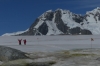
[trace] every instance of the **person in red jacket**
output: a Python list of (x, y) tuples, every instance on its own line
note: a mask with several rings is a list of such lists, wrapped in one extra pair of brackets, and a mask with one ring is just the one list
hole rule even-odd
[(27, 41), (26, 40), (26, 39), (23, 40), (24, 44), (25, 46)]
[(21, 45), (21, 43), (22, 39), (18, 39), (19, 45)]

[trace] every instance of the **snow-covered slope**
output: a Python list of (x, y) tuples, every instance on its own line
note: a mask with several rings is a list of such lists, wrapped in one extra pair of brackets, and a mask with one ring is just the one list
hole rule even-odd
[(14, 33), (10, 34), (8, 33), (3, 35), (3, 36), (8, 35), (59, 35), (64, 34), (71, 35), (75, 34), (80, 35), (80, 34), (85, 35), (96, 34), (100, 34), (100, 8), (98, 7), (94, 9), (94, 10), (86, 12), (86, 15), (82, 16), (82, 15), (75, 14), (69, 11), (70, 10), (66, 10), (58, 9), (54, 11), (50, 10), (49, 10), (45, 12), (35, 20), (33, 24), (30, 26), (29, 30), (19, 33), (18, 31), (18, 33)]
[(98, 6), (97, 8), (91, 11), (88, 11), (85, 16), (85, 19), (83, 21), (84, 24), (83, 25), (84, 29), (87, 29), (91, 31), (93, 35), (94, 34), (100, 34), (100, 8)]
[(6, 33), (1, 36), (11, 36), (18, 35), (25, 32), (29, 30), (30, 29), (28, 29), (24, 31), (20, 31), (12, 33)]

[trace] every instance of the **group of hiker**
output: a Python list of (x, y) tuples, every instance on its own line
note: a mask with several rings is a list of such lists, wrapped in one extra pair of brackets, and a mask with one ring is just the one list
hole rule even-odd
[[(21, 44), (22, 40), (23, 39), (18, 39), (19, 45), (23, 44), (22, 43)], [(25, 46), (27, 41), (26, 40), (26, 39), (23, 40), (24, 44)]]

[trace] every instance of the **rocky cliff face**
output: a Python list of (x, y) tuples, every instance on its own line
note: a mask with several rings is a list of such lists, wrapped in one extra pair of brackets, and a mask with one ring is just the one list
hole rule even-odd
[(98, 6), (97, 8), (91, 11), (88, 11), (84, 16), (76, 14), (73, 13), (68, 10), (56, 9), (58, 10), (53, 11), (51, 10), (47, 11), (37, 18), (27, 31), (19, 34), (15, 34), (18, 35), (64, 35), (62, 34), (71, 35), (87, 35), (96, 34), (100, 34), (100, 9)]

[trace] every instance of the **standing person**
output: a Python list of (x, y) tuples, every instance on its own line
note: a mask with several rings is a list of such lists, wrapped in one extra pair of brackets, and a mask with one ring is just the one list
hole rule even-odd
[(21, 43), (22, 39), (18, 39), (19, 45), (21, 45)]
[(26, 40), (26, 39), (23, 40), (24, 44), (25, 46), (27, 41)]

